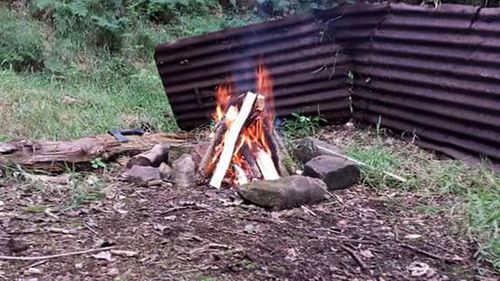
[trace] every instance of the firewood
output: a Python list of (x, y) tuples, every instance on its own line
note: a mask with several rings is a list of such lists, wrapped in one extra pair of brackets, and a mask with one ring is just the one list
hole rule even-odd
[(249, 166), (251, 167), (253, 176), (255, 178), (259, 178), (262, 176), (258, 167), (257, 166), (255, 159), (247, 144), (244, 144), (240, 150), (243, 157)]
[(126, 136), (130, 140), (124, 144), (117, 141), (110, 135), (99, 135), (75, 140), (65, 141), (44, 141), (34, 142), (24, 141), (10, 142), (8, 143), (16, 147), (16, 150), (5, 154), (0, 154), (0, 166), (13, 165), (19, 165), (23, 168), (41, 170), (48, 172), (62, 172), (67, 170), (67, 167), (86, 168), (90, 168), (90, 161), (100, 157), (104, 161), (112, 160), (121, 155), (136, 155), (148, 150), (157, 144), (168, 144), (181, 143), (186, 141), (191, 137), (187, 134), (178, 134), (159, 133), (155, 134), (145, 134), (142, 136)]
[(244, 170), (239, 166), (235, 164), (233, 164), (233, 170), (237, 177), (238, 183), (240, 185), (246, 184), (249, 182)]
[(150, 150), (142, 153), (135, 156), (131, 158), (127, 165), (128, 169), (129, 168), (135, 165), (140, 166), (146, 166), (159, 167), (162, 162), (168, 162), (168, 155), (170, 144), (157, 144)]
[(210, 181), (210, 185), (217, 188), (220, 188), (223, 179), (230, 165), (237, 142), (240, 136), (240, 132), (242, 131), (242, 128), (252, 109), (257, 96), (256, 94), (251, 92), (247, 92), (243, 101), (240, 109), (236, 118), (229, 129), (229, 130), (224, 137), (224, 145), (222, 151), (211, 179)]
[(207, 175), (207, 169), (211, 159), (214, 157), (214, 151), (217, 144), (221, 142), (223, 138), (225, 132), (227, 128), (225, 124), (225, 118), (222, 118), (216, 125), (214, 134), (204, 155), (200, 162), (198, 169), (198, 174), (201, 179), (204, 179)]
[(274, 163), (271, 156), (263, 150), (259, 149), (256, 153), (256, 161), (261, 173), (262, 173), (264, 179), (267, 180), (276, 180), (280, 178), (278, 171), (277, 171)]

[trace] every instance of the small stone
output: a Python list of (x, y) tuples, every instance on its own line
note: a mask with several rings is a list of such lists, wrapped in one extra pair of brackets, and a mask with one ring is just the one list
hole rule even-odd
[(132, 166), (124, 175), (124, 180), (128, 182), (134, 183), (143, 186), (147, 186), (149, 181), (159, 180), (161, 179), (160, 172), (158, 168), (151, 167), (145, 166)]
[(33, 268), (28, 268), (26, 271), (27, 274), (37, 275), (38, 274), (42, 274), (42, 270), (41, 270), (37, 268), (31, 267)]
[(312, 138), (313, 137), (307, 137), (298, 141), (294, 153), (295, 157), (299, 160), (304, 164), (318, 156), (325, 155), (335, 156), (340, 155), (344, 155), (341, 149), (326, 142)]
[(350, 187), (358, 182), (360, 177), (360, 169), (356, 164), (352, 162), (339, 157), (335, 157), (323, 155), (316, 157), (305, 164), (304, 169), (304, 175), (320, 179), (324, 181), (328, 187), (328, 190), (333, 190), (344, 189)]
[(83, 263), (76, 263), (75, 266), (76, 269), (82, 269), (83, 267)]
[(321, 201), (325, 198), (326, 186), (321, 180), (298, 175), (284, 177), (274, 181), (255, 181), (241, 186), (238, 190), (239, 195), (248, 201), (262, 207), (277, 209), (275, 210), (297, 207), (302, 205), (316, 203)]
[(160, 176), (162, 180), (167, 180), (171, 177), (172, 173), (172, 168), (171, 170), (170, 166), (165, 163), (161, 163), (159, 167)]
[(190, 187), (195, 185), (196, 181), (195, 170), (195, 164), (190, 154), (184, 153), (177, 159), (172, 163), (172, 174), (173, 180), (176, 186), (182, 188)]

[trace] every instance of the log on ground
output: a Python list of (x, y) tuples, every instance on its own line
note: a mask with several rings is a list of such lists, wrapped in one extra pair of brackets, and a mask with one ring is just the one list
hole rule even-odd
[(126, 155), (133, 156), (151, 149), (155, 144), (177, 144), (182, 143), (190, 139), (190, 135), (183, 133), (157, 133), (153, 134), (146, 134), (142, 136), (127, 136), (129, 142), (121, 143), (116, 141), (114, 137), (110, 135), (100, 135), (73, 140), (65, 141), (38, 141), (32, 142), (24, 140), (7, 143), (15, 147), (15, 149), (0, 155), (0, 166), (19, 165), (24, 168), (29, 169), (43, 170), (49, 172), (60, 172), (64, 171), (68, 168), (86, 168), (90, 167), (90, 162), (96, 158), (100, 158), (104, 161), (110, 161), (121, 155)]

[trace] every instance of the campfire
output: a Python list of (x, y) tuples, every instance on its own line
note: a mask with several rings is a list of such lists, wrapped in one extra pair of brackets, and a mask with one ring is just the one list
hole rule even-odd
[(261, 62), (256, 70), (256, 77), (255, 92), (250, 91), (242, 94), (235, 93), (235, 85), (229, 80), (218, 86), (216, 90), (216, 108), (212, 118), (215, 123), (215, 130), (212, 135), (210, 145), (199, 166), (198, 171), (202, 178), (209, 179), (209, 184), (216, 188), (220, 188), (224, 182), (232, 186), (245, 184), (251, 181), (260, 180), (276, 180), (287, 173), (282, 164), (284, 149), (283, 143), (274, 128), (274, 109), (273, 84), (269, 72)]

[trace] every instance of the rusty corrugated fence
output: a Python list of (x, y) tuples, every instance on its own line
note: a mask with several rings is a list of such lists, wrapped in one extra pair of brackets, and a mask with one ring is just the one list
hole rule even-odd
[[(444, 5), (434, 8), (396, 4), (363, 4), (338, 8), (309, 15), (290, 17), (282, 20), (240, 28), (183, 40), (170, 45), (159, 45), (156, 55), (159, 70), (178, 122), (185, 129), (205, 122), (213, 107), (212, 94), (214, 86), (230, 73), (236, 77), (244, 90), (252, 88), (255, 60), (261, 56), (269, 66), (277, 85), (276, 99), (278, 114), (283, 117), (292, 112), (315, 113), (323, 114), (330, 120), (345, 121), (349, 115), (362, 122), (381, 125), (415, 139), (419, 145), (462, 159), (487, 157), (495, 163), (500, 163), (500, 9), (453, 5)], [(351, 70), (355, 79), (349, 82), (346, 75)]]
[(349, 88), (344, 81), (348, 70), (346, 57), (340, 52), (340, 48), (322, 35), (322, 27), (313, 15), (303, 15), (239, 28), (231, 29), (196, 37), (184, 39), (170, 44), (159, 45), (156, 50), (155, 59), (173, 111), (179, 126), (184, 129), (190, 129), (207, 123), (215, 107), (214, 92), (215, 87), (229, 77), (238, 85), (237, 93), (255, 89), (255, 72), (258, 61), (262, 60), (273, 76), (275, 103), (277, 116), (286, 116), (293, 112), (302, 112), (308, 114), (320, 114), (330, 121), (348, 120), (350, 116)]

